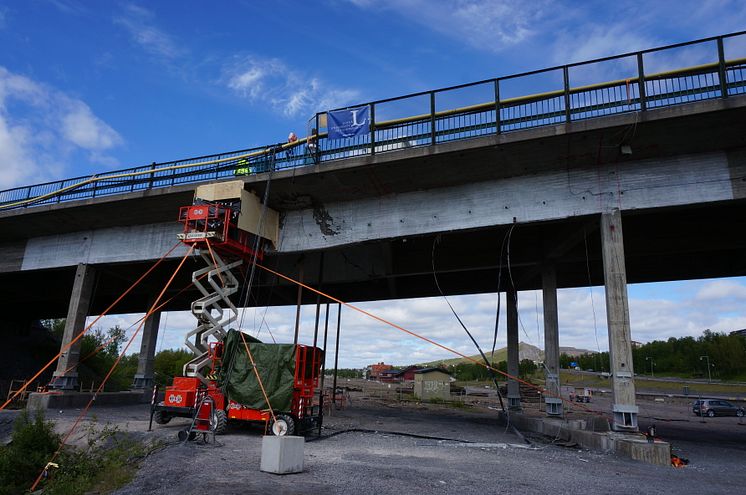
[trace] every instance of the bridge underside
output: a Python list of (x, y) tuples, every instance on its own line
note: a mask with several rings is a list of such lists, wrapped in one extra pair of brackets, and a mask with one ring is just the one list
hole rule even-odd
[[(321, 284), (324, 291), (345, 301), (357, 301), (423, 297), (439, 295), (433, 276), (433, 263), (441, 286), (448, 295), (497, 292), (501, 265), (500, 291), (508, 290), (514, 282), (518, 290), (541, 289), (541, 264), (547, 261), (556, 265), (558, 288), (604, 285), (598, 214), (570, 219), (393, 239), (316, 252), (268, 255), (263, 264), (296, 279), (302, 265), (304, 282), (315, 287)], [(746, 200), (727, 203), (624, 213), (623, 222), (628, 283), (639, 283), (746, 275)], [(62, 317), (66, 314), (75, 271), (72, 267), (64, 269), (27, 271), (3, 274), (0, 295), (5, 303), (24, 319)], [(149, 262), (96, 265), (99, 273), (94, 291), (91, 313), (100, 313), (153, 264)], [(179, 260), (169, 259), (117, 306), (113, 313), (143, 312), (149, 298), (158, 293), (177, 265)], [(296, 303), (297, 286), (260, 270), (258, 281), (248, 305), (291, 305)], [(191, 271), (201, 266), (200, 258), (193, 258), (186, 263), (167, 296), (174, 297), (165, 310), (186, 310), (198, 294), (193, 288), (178, 293), (189, 284)], [(304, 290), (303, 303), (315, 303), (316, 295)], [(323, 262), (323, 277), (319, 275)]]

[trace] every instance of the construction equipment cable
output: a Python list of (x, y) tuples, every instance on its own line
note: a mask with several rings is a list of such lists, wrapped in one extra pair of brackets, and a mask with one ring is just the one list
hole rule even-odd
[(461, 326), (473, 343), (487, 366), (488, 372), (492, 380), (496, 390), (502, 410), (505, 412), (505, 409), (502, 396), (499, 389), (496, 376), (492, 370), (492, 365), (482, 350), (475, 338), (465, 325), (453, 307), (441, 288), (438, 280), (435, 263), (435, 253), (436, 247), (442, 237), (438, 234), (433, 241), (431, 256), (432, 271), (435, 284), (440, 294), (444, 299), (448, 305), (451, 311)]
[[(47, 464), (47, 466), (56, 459), (61, 452), (66, 443), (81, 421), (87, 414), (98, 396), (103, 390), (107, 382), (126, 353), (132, 343), (144, 325), (145, 321), (154, 313), (156, 307), (178, 273), (188, 257), (194, 248), (191, 245), (187, 252), (184, 256), (174, 272), (169, 279), (148, 311), (145, 318), (140, 324), (129, 340), (127, 344), (117, 358), (102, 381), (98, 388), (82, 411), (81, 411), (73, 425), (61, 441), (59, 446)], [(29, 491), (34, 491), (44, 476), (45, 468), (39, 474)]]
[(502, 275), (503, 257), (506, 241), (515, 224), (512, 224), (506, 233), (504, 237), (501, 245), (498, 263), (497, 295), (497, 308), (495, 324), (495, 328), (491, 353), (491, 359), (493, 359), (497, 341), (501, 308), (500, 288), (502, 284), (501, 279)]
[(11, 397), (4, 403), (0, 407), (0, 411), (4, 409), (9, 404), (19, 395), (50, 366), (65, 352), (68, 350), (90, 330), (94, 325), (110, 311), (143, 280), (167, 257), (182, 243), (178, 242), (173, 246), (143, 274), (108, 307), (83, 330), (68, 343), (62, 346), (59, 353), (55, 356), (31, 378)]

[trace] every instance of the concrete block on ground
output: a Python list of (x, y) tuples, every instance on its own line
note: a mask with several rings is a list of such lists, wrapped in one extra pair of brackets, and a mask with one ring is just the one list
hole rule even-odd
[(304, 468), (304, 446), (305, 440), (303, 437), (289, 436), (268, 436), (263, 436), (260, 467), (260, 471), (277, 474), (284, 474), (301, 473)]
[(657, 441), (653, 443), (649, 443), (647, 439), (635, 436), (634, 438), (617, 438), (614, 442), (614, 449), (615, 453), (640, 461), (662, 466), (671, 466), (671, 447), (669, 443)]
[[(636, 460), (653, 464), (665, 466), (670, 466), (671, 448), (669, 443), (657, 441), (653, 443), (648, 443), (646, 438), (639, 434), (622, 434), (609, 431), (608, 421), (597, 421), (592, 418), (581, 420), (571, 420), (567, 421), (549, 417), (533, 417), (523, 413), (511, 412), (508, 420), (520, 430), (531, 431), (566, 441), (571, 441), (585, 448), (603, 452), (610, 452)], [(504, 422), (509, 416), (502, 413), (499, 415)], [(598, 430), (593, 431), (596, 426)]]

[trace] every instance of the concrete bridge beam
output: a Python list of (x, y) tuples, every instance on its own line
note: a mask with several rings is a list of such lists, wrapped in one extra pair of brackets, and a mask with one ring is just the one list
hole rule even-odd
[[(81, 263), (77, 265), (73, 287), (70, 299), (62, 343), (63, 348), (76, 338), (84, 329), (93, 293), (96, 276), (96, 269), (91, 265)], [(79, 362), (80, 355), (81, 341), (79, 340), (60, 356), (56, 370), (53, 375), (52, 387), (56, 389), (71, 390), (77, 388), (78, 380), (77, 366)]]
[[(507, 311), (506, 315), (507, 325), (507, 355), (508, 374), (514, 377), (519, 376), (519, 343), (518, 324), (517, 293), (515, 289), (509, 288), (506, 293), (506, 305)], [(511, 410), (521, 410), (521, 402), (519, 382), (512, 378), (508, 378), (507, 391), (508, 405)]]
[[(152, 388), (154, 381), (154, 360), (160, 322), (161, 312), (157, 311), (152, 314), (144, 323), (141, 345), (138, 360), (138, 366), (131, 389), (145, 389)], [(147, 306), (152, 307), (152, 302)]]
[(553, 264), (545, 264), (542, 269), (543, 303), (545, 354), (544, 362), (545, 372), (545, 388), (551, 395), (544, 398), (547, 416), (561, 416), (563, 408), (560, 396), (559, 355), (559, 335), (556, 268)]
[(637, 419), (638, 409), (635, 400), (635, 389), (626, 273), (621, 215), (620, 210), (616, 209), (601, 215), (601, 239), (605, 286), (610, 357), (613, 391), (613, 429), (617, 431), (638, 431)]

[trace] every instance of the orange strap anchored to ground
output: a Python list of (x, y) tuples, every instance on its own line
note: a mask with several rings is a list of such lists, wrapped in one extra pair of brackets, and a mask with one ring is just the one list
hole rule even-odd
[[(67, 441), (75, 430), (82, 419), (86, 416), (88, 411), (93, 404), (97, 395), (103, 391), (105, 385), (122, 359), (132, 343), (144, 325), (145, 321), (154, 313), (161, 299), (170, 285), (193, 250), (193, 246), (191, 246), (164, 287), (130, 339), (111, 367), (107, 374), (86, 406), (79, 415), (73, 425), (62, 440), (59, 447), (52, 457), (49, 462), (54, 462)], [(32, 492), (34, 491), (43, 477), (46, 468), (40, 472), (30, 490)]]
[(239, 332), (247, 354), (249, 358), (251, 363), (259, 385), (272, 417), (274, 423), (276, 419), (274, 412), (272, 408), (265, 389), (254, 360), (253, 356), (245, 339), (243, 332)]

